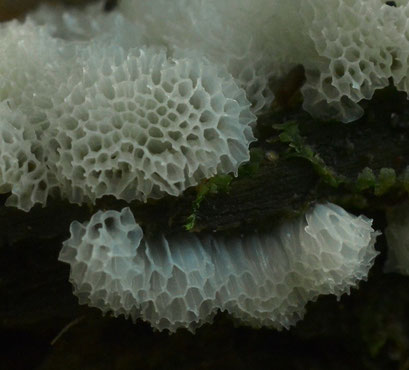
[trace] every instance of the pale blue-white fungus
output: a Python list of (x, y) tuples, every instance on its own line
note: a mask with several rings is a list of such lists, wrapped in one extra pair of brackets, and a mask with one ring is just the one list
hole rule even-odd
[[(93, 203), (98, 198), (109, 195), (128, 201), (162, 197), (167, 194), (178, 196), (188, 187), (218, 173), (237, 173), (240, 164), (249, 160), (249, 144), (255, 140), (252, 131), (256, 118), (251, 111), (250, 104), (244, 92), (229, 73), (219, 65), (211, 62), (204, 56), (180, 49), (177, 54), (163, 47), (144, 46), (145, 40), (140, 27), (133, 24), (119, 14), (104, 15), (101, 11), (89, 24), (81, 12), (67, 13), (61, 9), (53, 10), (43, 7), (23, 22), (12, 21), (0, 25), (0, 100), (6, 113), (2, 116), (3, 120), (11, 119), (0, 128), (0, 136), (4, 141), (0, 154), (0, 166), (7, 167), (0, 175), (0, 190), (12, 193), (7, 203), (27, 211), (37, 203), (45, 205), (50, 195), (62, 197), (76, 203)], [(10, 148), (5, 139), (13, 135), (13, 144), (19, 154), (17, 168), (4, 162)], [(84, 12), (90, 16), (95, 6)], [(43, 17), (50, 14), (49, 23)]]
[(205, 322), (210, 322), (218, 310), (227, 311), (238, 320), (254, 327), (288, 328), (303, 317), (307, 302), (315, 300), (322, 294), (334, 294), (338, 297), (350, 291), (360, 280), (365, 279), (377, 253), (373, 247), (378, 234), (371, 226), (372, 221), (363, 216), (355, 217), (337, 206), (330, 203), (316, 206), (304, 216), (275, 228), (268, 232), (252, 233), (242, 236), (226, 236), (215, 234), (196, 235), (188, 232), (167, 236), (161, 234), (146, 237), (128, 207), (119, 212), (115, 211), (98, 212), (87, 223), (71, 223), (71, 236), (63, 245), (59, 258), (71, 266), (70, 279), (80, 303), (101, 309), (104, 313), (111, 312), (116, 316), (123, 315), (147, 321), (156, 329), (173, 332), (180, 328), (186, 328), (193, 331)]

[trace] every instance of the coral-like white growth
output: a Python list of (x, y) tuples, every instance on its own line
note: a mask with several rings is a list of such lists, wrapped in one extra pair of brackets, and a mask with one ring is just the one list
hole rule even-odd
[(181, 327), (193, 330), (205, 322), (211, 321), (218, 309), (227, 311), (243, 322), (256, 327), (265, 326), (277, 328), (288, 327), (294, 324), (304, 315), (306, 303), (317, 298), (321, 294), (334, 294), (339, 296), (346, 292), (360, 280), (365, 279), (377, 253), (373, 248), (377, 233), (372, 229), (370, 220), (362, 216), (356, 217), (331, 204), (317, 206), (303, 217), (287, 223), (268, 233), (255, 233), (240, 237), (231, 237), (216, 235), (196, 235), (188, 233), (166, 237), (162, 235), (143, 238), (143, 230), (136, 224), (129, 207), (120, 211), (97, 212), (88, 223), (73, 222), (71, 226), (71, 238), (64, 243), (59, 259), (71, 265), (70, 279), (80, 302), (99, 308), (104, 312), (112, 311), (116, 316), (121, 314), (148, 321), (156, 330), (168, 329), (172, 332)]
[(386, 238), (388, 246), (388, 258), (385, 265), (385, 272), (397, 272), (405, 275), (409, 275), (409, 203), (404, 204), (396, 207), (389, 212), (387, 216), (388, 225), (385, 231)]
[(66, 183), (71, 192), (67, 197), (76, 203), (110, 194), (127, 201), (161, 197), (165, 193), (177, 196), (190, 186), (195, 185), (202, 179), (221, 173), (237, 172), (239, 165), (249, 159), (249, 145), (254, 139), (250, 125), (256, 121), (244, 93), (227, 73), (202, 58), (168, 58), (166, 51), (149, 48), (130, 49), (127, 53), (118, 45), (102, 48), (97, 45), (79, 50), (77, 59), (82, 67), (59, 90), (67, 93), (59, 107), (60, 113), (56, 125), (57, 133), (52, 140), (52, 146), (58, 148), (52, 161), (62, 182)]
[[(251, 126), (256, 121), (244, 92), (224, 69), (191, 52), (178, 51), (178, 57), (161, 48), (133, 47), (143, 41), (138, 35), (139, 29), (118, 14), (112, 16), (98, 15), (88, 28), (80, 13), (70, 15), (60, 9), (53, 13), (55, 19), (48, 25), (41, 25), (42, 21), (38, 14), (34, 14), (23, 23), (11, 22), (1, 26), (0, 45), (0, 102), (7, 104), (14, 113), (8, 112), (1, 119), (10, 121), (1, 128), (3, 135), (12, 135), (14, 150), (27, 150), (26, 156), (20, 155), (18, 163), (8, 168), (0, 180), (1, 189), (14, 193), (7, 203), (28, 211), (36, 202), (45, 205), (49, 194), (59, 194), (73, 202), (93, 201), (105, 195), (112, 195), (127, 200), (145, 200), (149, 197), (157, 198), (165, 194), (178, 195), (188, 187), (196, 184), (202, 179), (218, 173), (237, 172), (239, 165), (249, 159), (248, 145), (254, 140)], [(10, 146), (5, 141), (0, 155), (7, 157)], [(6, 134), (13, 126), (20, 132)], [(105, 24), (111, 28), (99, 35)], [(36, 167), (36, 175), (30, 172)], [(37, 161), (34, 167), (32, 156)]]

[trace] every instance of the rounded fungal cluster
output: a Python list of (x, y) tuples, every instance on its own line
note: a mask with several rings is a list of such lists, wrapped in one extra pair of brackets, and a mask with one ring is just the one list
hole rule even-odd
[[(59, 10), (46, 26), (39, 10), (23, 23), (11, 22), (1, 25), (0, 48), (0, 101), (5, 112), (1, 119), (8, 122), (0, 127), (0, 135), (3, 139), (0, 156), (0, 189), (5, 192), (12, 191), (8, 203), (27, 211), (36, 203), (45, 205), (49, 195), (60, 195), (74, 203), (91, 202), (107, 194), (129, 201), (160, 197), (165, 194), (178, 195), (201, 180), (219, 173), (237, 173), (239, 165), (249, 159), (248, 145), (254, 140), (251, 127), (255, 120), (245, 93), (222, 67), (208, 61), (205, 57), (180, 50), (177, 54), (162, 47), (144, 46), (140, 28), (125, 20), (120, 14), (99, 16), (88, 26), (80, 13), (69, 14)], [(111, 26), (100, 34), (104, 24)], [(13, 137), (12, 149), (7, 137)]]
[(323, 105), (329, 105), (329, 112), (333, 111), (339, 119), (346, 121), (353, 121), (364, 113), (357, 103), (364, 99), (370, 99), (376, 90), (388, 86), (390, 78), (398, 88), (408, 93), (406, 78), (408, 70), (409, 24), (408, 20), (409, 10), (408, 4), (392, 7), (379, 0), (374, 0), (365, 2), (357, 1), (350, 2), (339, 0), (333, 0), (319, 3), (311, 1), (301, 7), (299, 14), (314, 14), (308, 21), (309, 25), (308, 30), (315, 47), (317, 54), (324, 62), (321, 69), (310, 65), (307, 74), (307, 82), (303, 89), (306, 109), (315, 115), (319, 115)]
[(382, 0), (352, 1), (338, 0), (320, 1), (289, 1), (284, 5), (280, 2), (276, 2), (271, 29), (276, 35), (279, 29), (285, 29), (288, 36), (274, 38), (275, 50), (282, 60), (297, 64), (303, 64), (306, 71), (306, 82), (302, 89), (304, 100), (304, 108), (315, 116), (324, 116), (350, 122), (362, 116), (364, 110), (357, 104), (364, 99), (370, 99), (376, 90), (388, 86), (391, 79), (398, 89), (409, 93), (407, 81), (409, 61), (408, 55), (409, 39), (409, 4), (407, 0), (394, 2), (396, 7)]
[(71, 268), (70, 278), (80, 302), (99, 308), (104, 312), (113, 312), (115, 316), (122, 315), (145, 319), (156, 329), (174, 331), (179, 328), (186, 328), (193, 331), (202, 324), (210, 321), (218, 310), (227, 311), (244, 323), (255, 327), (266, 326), (280, 329), (294, 324), (304, 315), (306, 302), (317, 299), (320, 294), (334, 294), (340, 296), (366, 277), (377, 253), (373, 248), (377, 233), (372, 229), (370, 220), (362, 216), (356, 217), (332, 204), (319, 205), (299, 219), (285, 224), (267, 233), (255, 233), (237, 237), (208, 234), (198, 236), (190, 233), (169, 236), (159, 235), (144, 238), (142, 229), (137, 225), (129, 208), (118, 211), (97, 212), (87, 223), (74, 222), (71, 226), (71, 238), (65, 241), (59, 259), (70, 264)]
[(186, 188), (218, 173), (236, 172), (240, 164), (249, 159), (248, 145), (254, 139), (250, 125), (255, 119), (249, 108), (244, 92), (240, 90), (227, 73), (201, 58), (169, 58), (165, 50), (157, 50), (150, 48), (131, 49), (127, 52), (115, 45), (104, 49), (88, 48), (79, 53), (81, 68), (79, 74), (61, 88), (68, 93), (60, 107), (61, 112), (56, 125), (57, 133), (52, 140), (54, 147), (58, 147), (58, 157), (53, 160), (61, 176), (69, 182), (75, 196), (69, 196), (74, 202), (83, 202), (75, 197), (82, 194), (90, 201), (108, 194), (128, 201), (159, 197), (166, 193), (177, 196)]

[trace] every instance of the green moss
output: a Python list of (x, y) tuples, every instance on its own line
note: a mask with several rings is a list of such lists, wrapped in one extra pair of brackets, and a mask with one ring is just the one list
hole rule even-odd
[(250, 161), (240, 166), (238, 172), (238, 179), (240, 179), (246, 177), (250, 177), (254, 176), (257, 172), (264, 158), (264, 151), (260, 148), (254, 148), (250, 149)]
[(386, 194), (393, 189), (398, 190), (404, 186), (404, 182), (402, 180), (398, 179), (395, 170), (391, 168), (382, 168), (377, 176), (374, 173), (372, 169), (366, 167), (358, 174), (356, 182), (350, 182), (350, 186), (351, 190), (355, 193), (361, 193), (365, 191), (369, 194), (372, 194), (378, 197)]
[(360, 192), (368, 189), (373, 188), (376, 186), (376, 177), (371, 168), (365, 167), (359, 175), (358, 175), (356, 184), (355, 185), (357, 191)]
[(233, 179), (232, 175), (217, 175), (201, 183), (197, 188), (197, 194), (195, 199), (192, 204), (193, 212), (188, 218), (185, 227), (186, 230), (190, 231), (194, 229), (196, 221), (198, 211), (202, 202), (205, 198), (207, 194), (216, 194), (220, 192), (228, 192), (230, 188), (230, 184)]
[[(197, 214), (201, 204), (208, 194), (228, 193), (230, 189), (231, 183), (234, 179), (233, 175), (217, 175), (212, 178), (205, 180), (197, 187), (197, 194), (192, 206), (192, 214), (187, 218), (187, 222), (185, 226), (186, 230), (190, 231), (194, 229), (197, 219)], [(258, 148), (252, 148), (250, 151), (250, 160), (239, 167), (237, 179), (254, 176), (257, 172), (264, 158), (264, 153), (262, 149)]]
[(295, 121), (290, 121), (285, 123), (273, 125), (273, 128), (282, 132), (277, 136), (282, 143), (288, 144), (288, 149), (286, 153), (286, 157), (300, 157), (310, 162), (319, 176), (324, 182), (332, 187), (338, 187), (345, 179), (341, 176), (336, 174), (331, 168), (327, 166), (318, 153), (315, 153), (311, 147), (305, 143), (304, 139), (300, 133), (298, 123)]
[(382, 168), (379, 173), (377, 180), (377, 182), (374, 189), (374, 193), (376, 196), (380, 196), (388, 192), (396, 183), (396, 173), (394, 169), (386, 168)]

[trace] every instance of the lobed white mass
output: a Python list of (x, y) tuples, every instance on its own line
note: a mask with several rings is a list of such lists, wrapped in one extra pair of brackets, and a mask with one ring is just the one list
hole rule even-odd
[(240, 236), (226, 236), (215, 234), (196, 235), (189, 233), (167, 236), (161, 234), (145, 236), (128, 207), (120, 211), (100, 211), (84, 224), (75, 221), (71, 225), (71, 236), (63, 245), (59, 258), (71, 266), (70, 278), (80, 302), (114, 314), (129, 316), (134, 320), (140, 318), (150, 323), (155, 329), (173, 332), (182, 327), (192, 331), (206, 322), (210, 322), (218, 310), (226, 311), (245, 324), (258, 327), (288, 328), (304, 316), (306, 303), (315, 300), (320, 294), (334, 294), (338, 297), (347, 292), (361, 280), (365, 279), (377, 253), (373, 247), (377, 234), (371, 226), (372, 221), (363, 216), (355, 217), (334, 204), (317, 205), (305, 215), (294, 221), (288, 222), (268, 232), (257, 232)]
[(305, 1), (293, 1), (284, 2), (275, 1), (274, 31), (285, 26), (291, 41), (285, 38), (275, 38), (277, 52), (281, 52), (283, 59), (303, 64), (306, 70), (306, 83), (302, 89), (304, 100), (304, 108), (315, 116), (327, 116), (347, 122), (352, 121), (363, 115), (363, 109), (357, 104), (364, 99), (370, 99), (376, 90), (389, 86), (389, 79), (401, 91), (409, 92), (407, 81), (409, 61), (409, 4), (407, 0), (396, 1), (396, 7), (388, 5), (386, 1), (379, 0), (357, 1), (336, 0), (322, 1), (311, 0)]
[[(207, 60), (204, 56), (181, 50), (176, 54), (162, 47), (144, 47), (140, 28), (127, 21), (119, 14), (97, 16), (90, 24), (86, 23), (86, 15), (44, 8), (21, 23), (15, 21), (0, 25), (0, 101), (3, 111), (0, 135), (3, 140), (0, 146), (0, 190), (13, 193), (6, 202), (27, 211), (36, 203), (45, 205), (49, 196), (59, 195), (74, 203), (93, 202), (106, 194), (129, 201), (160, 197), (166, 194), (180, 195), (186, 188), (218, 173), (237, 173), (239, 165), (249, 159), (248, 145), (255, 140), (251, 126), (256, 122), (245, 93), (222, 67)], [(54, 14), (48, 24), (42, 17), (50, 13)], [(7, 137), (13, 137), (12, 147), (8, 141)]]
[(203, 58), (170, 58), (165, 49), (142, 48), (125, 50), (115, 45), (101, 49), (96, 45), (79, 51), (77, 55), (81, 68), (60, 89), (66, 93), (59, 108), (61, 112), (55, 125), (56, 132), (51, 145), (57, 148), (58, 155), (51, 159), (60, 177), (68, 183), (73, 192), (65, 195), (74, 202), (92, 201), (105, 195), (111, 195), (127, 201), (158, 198), (166, 194), (177, 196), (188, 187), (198, 184), (201, 179), (211, 177), (218, 173), (237, 173), (238, 166), (249, 159), (248, 144), (255, 140), (250, 126), (255, 120), (244, 93), (229, 75)]

